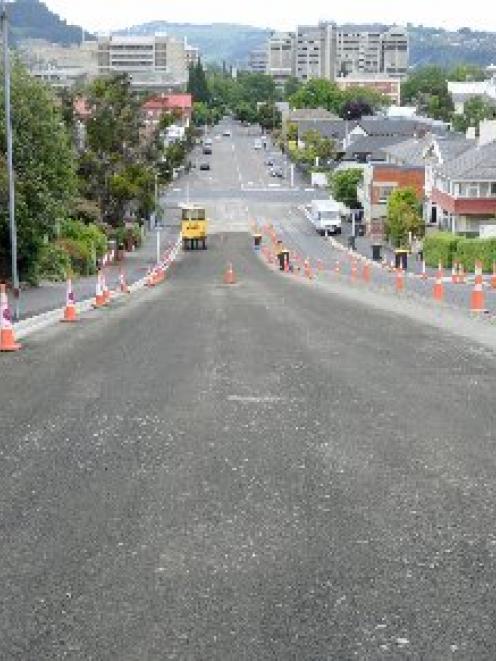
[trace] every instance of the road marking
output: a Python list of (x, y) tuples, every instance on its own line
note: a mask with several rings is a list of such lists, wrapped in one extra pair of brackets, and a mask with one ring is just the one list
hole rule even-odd
[(305, 188), (305, 190), (304, 188), (305, 192), (314, 192), (314, 188)]
[(277, 183), (269, 183), (268, 186), (270, 188), (277, 188), (275, 187), (280, 188), (281, 186), (281, 185)]
[(173, 188), (173, 192), (180, 192), (183, 190), (180, 188)]
[(279, 397), (275, 396), (257, 397), (251, 396), (242, 396), (232, 395), (227, 397), (228, 401), (231, 401), (245, 403), (256, 403), (254, 404), (263, 403), (274, 403), (278, 402), (285, 401), (284, 398)]

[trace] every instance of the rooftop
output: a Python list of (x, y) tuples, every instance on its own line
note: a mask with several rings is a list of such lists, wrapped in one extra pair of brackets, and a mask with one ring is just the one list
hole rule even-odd
[(464, 181), (496, 181), (496, 142), (492, 142), (483, 146), (476, 146), (469, 149), (459, 156), (438, 167), (437, 171), (442, 174), (453, 180)]

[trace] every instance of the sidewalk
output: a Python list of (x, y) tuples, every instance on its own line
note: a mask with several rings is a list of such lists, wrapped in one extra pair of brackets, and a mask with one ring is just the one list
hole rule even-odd
[[(156, 232), (149, 232), (146, 236), (143, 246), (135, 252), (126, 253), (123, 262), (117, 262), (108, 267), (107, 272), (109, 288), (114, 289), (118, 286), (120, 269), (124, 270), (129, 285), (143, 278), (149, 266), (154, 266), (156, 258)], [(66, 283), (59, 283), (43, 282), (37, 287), (29, 287), (21, 291), (20, 304), (20, 319), (24, 319), (65, 306)], [(76, 301), (80, 301), (91, 298), (95, 295), (95, 288), (96, 280), (95, 276), (88, 276), (73, 281), (73, 285)], [(177, 231), (172, 228), (168, 228), (161, 231), (161, 253), (177, 238)], [(9, 301), (13, 312), (13, 297), (9, 292)]]

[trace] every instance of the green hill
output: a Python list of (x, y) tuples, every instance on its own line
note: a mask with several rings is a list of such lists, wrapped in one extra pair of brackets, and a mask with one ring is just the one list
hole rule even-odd
[(42, 39), (52, 42), (66, 45), (80, 43), (82, 39), (82, 28), (71, 25), (49, 10), (45, 4), (39, 0), (15, 0), (17, 1), (8, 5), (8, 13), (11, 29), (11, 37), (15, 43), (24, 39)]
[(272, 30), (235, 24), (223, 23), (216, 23), (203, 25), (183, 23), (169, 23), (162, 21), (157, 21), (129, 28), (120, 34), (148, 35), (162, 32), (180, 38), (187, 38), (189, 44), (200, 48), (204, 61), (221, 63), (223, 61), (233, 64), (246, 62), (250, 51), (264, 44)]

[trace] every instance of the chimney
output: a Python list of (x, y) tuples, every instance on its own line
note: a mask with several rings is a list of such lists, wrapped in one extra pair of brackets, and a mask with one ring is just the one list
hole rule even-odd
[(496, 139), (496, 120), (484, 120), (480, 122), (479, 129), (479, 146), (483, 146), (490, 143), (494, 142)]
[(471, 126), (467, 128), (466, 135), (467, 140), (471, 140), (475, 141), (476, 137), (476, 128)]

